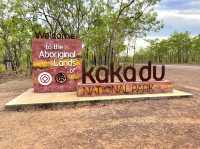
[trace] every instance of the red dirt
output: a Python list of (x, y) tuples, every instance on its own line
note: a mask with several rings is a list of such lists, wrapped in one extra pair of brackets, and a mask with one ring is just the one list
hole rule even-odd
[(16, 111), (8, 111), (4, 110), (4, 104), (27, 89), (31, 87), (31, 79), (20, 79), (7, 82), (0, 85), (0, 148), (5, 149), (13, 148), (18, 149), (36, 149), (75, 148), (116, 148), (147, 149), (200, 149), (200, 66), (169, 65), (171, 66), (167, 66), (167, 78), (175, 82), (177, 88), (192, 92), (195, 96), (192, 98), (187, 98), (167, 100), (152, 100), (136, 102), (113, 103), (105, 105), (101, 104), (72, 108), (64, 107), (49, 109), (29, 109), (18, 112)]

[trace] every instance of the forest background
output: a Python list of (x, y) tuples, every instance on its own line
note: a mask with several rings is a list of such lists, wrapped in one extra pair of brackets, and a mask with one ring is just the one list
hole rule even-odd
[(71, 37), (80, 38), (84, 44), (84, 51), (83, 56), (88, 66), (93, 65), (105, 65), (109, 66), (114, 61), (115, 65), (124, 64), (145, 63), (150, 60), (154, 63), (161, 64), (200, 64), (200, 35), (193, 36), (188, 32), (173, 32), (169, 38), (160, 40), (159, 39), (149, 40), (149, 46), (144, 48), (136, 49), (136, 43), (138, 39), (145, 38), (150, 32), (157, 32), (165, 26), (162, 21), (158, 19), (158, 15), (154, 8), (161, 1), (157, 0), (85, 0), (61, 0), (57, 1), (53, 0), (15, 0), (4, 0), (0, 2), (0, 72), (13, 71), (17, 73), (24, 73), (31, 74), (32, 63), (31, 58), (31, 42), (34, 37), (36, 32), (42, 32), (61, 33)]

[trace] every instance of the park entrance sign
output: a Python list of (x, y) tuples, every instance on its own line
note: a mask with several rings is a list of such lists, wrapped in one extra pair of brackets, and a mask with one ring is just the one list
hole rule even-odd
[[(82, 69), (82, 83), (79, 83), (77, 89), (77, 95), (80, 96), (100, 96), (105, 95), (103, 96), (113, 95), (136, 94), (163, 93), (172, 92), (173, 88), (173, 85), (171, 81), (163, 80), (165, 75), (165, 67), (166, 66), (162, 65), (159, 77), (157, 71), (157, 66), (152, 66), (151, 62), (150, 61), (147, 65), (143, 65), (139, 70), (137, 74), (136, 68), (132, 66), (127, 66), (122, 68), (122, 66), (114, 67), (114, 64), (111, 64), (109, 68), (102, 66), (96, 68), (92, 67), (87, 71), (86, 71), (85, 67), (84, 62), (83, 60)], [(137, 81), (137, 75), (139, 79)]]
[(85, 68), (85, 64), (83, 59), (81, 55), (82, 51), (82, 42), (78, 39), (52, 39), (36, 38), (38, 39), (33, 39), (32, 43), (33, 77), (33, 84), (34, 92), (67, 92), (76, 91), (78, 96), (97, 96), (120, 95), (145, 94), (159, 93), (163, 93), (172, 92), (173, 88), (173, 85), (171, 81), (164, 80), (165, 72), (165, 65), (160, 66), (152, 65), (151, 62), (142, 66), (141, 66), (139, 70), (131, 66), (115, 66), (112, 63), (109, 67), (103, 66), (94, 67), (92, 66), (88, 69)]
[(33, 76), (33, 87), (35, 92), (61, 92), (76, 91), (77, 84), (78, 82), (81, 78), (81, 54), (82, 44), (80, 40), (76, 39), (42, 39), (38, 38), (40, 39), (33, 39), (32, 44), (32, 54), (33, 68), (32, 72)]

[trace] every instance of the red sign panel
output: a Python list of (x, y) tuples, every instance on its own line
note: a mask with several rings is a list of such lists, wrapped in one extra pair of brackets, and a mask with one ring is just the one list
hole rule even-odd
[(77, 84), (81, 79), (82, 72), (81, 67), (81, 54), (82, 44), (80, 40), (78, 39), (33, 39), (32, 44), (32, 49), (33, 73), (32, 71), (33, 77), (33, 87), (35, 92), (59, 92), (76, 91)]

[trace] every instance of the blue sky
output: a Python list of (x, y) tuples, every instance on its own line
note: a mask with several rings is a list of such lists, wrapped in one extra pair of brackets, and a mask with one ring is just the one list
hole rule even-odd
[[(171, 33), (175, 32), (173, 31), (182, 32), (189, 31), (192, 35), (196, 35), (200, 34), (200, 0), (161, 0), (161, 1), (155, 8), (158, 14), (158, 18), (159, 20), (163, 20), (164, 26), (164, 28), (160, 31), (156, 33), (150, 33), (147, 37), (147, 39), (153, 39), (158, 38), (163, 39), (169, 37)], [(148, 44), (149, 43), (145, 43), (142, 39), (140, 39), (137, 44), (138, 48), (147, 46)]]
[(187, 31), (191, 32), (192, 35), (196, 35), (200, 34), (200, 0), (161, 0), (161, 2), (156, 7), (156, 11), (157, 9), (159, 19), (163, 20), (165, 25), (163, 29), (158, 33), (154, 33), (153, 35), (164, 36), (168, 36), (174, 31), (182, 32)]

